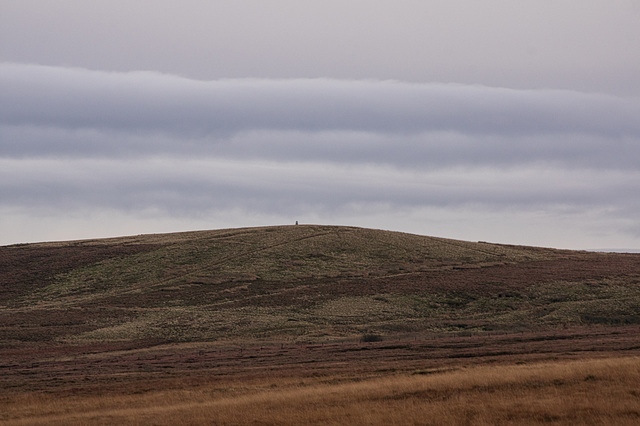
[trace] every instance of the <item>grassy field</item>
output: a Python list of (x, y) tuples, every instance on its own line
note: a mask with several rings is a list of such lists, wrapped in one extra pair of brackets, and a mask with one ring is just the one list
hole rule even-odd
[(111, 239), (0, 246), (0, 422), (11, 424), (166, 424), (170, 423), (271, 424), (538, 424), (636, 424), (640, 422), (637, 386), (640, 351), (640, 255), (595, 253), (461, 241), (350, 227), (299, 225), (135, 236)]
[(632, 357), (513, 365), (462, 367), (357, 380), (340, 377), (325, 377), (321, 379), (296, 379), (276, 377), (233, 384), (213, 384), (182, 389), (155, 390), (140, 394), (82, 395), (63, 399), (47, 394), (8, 397), (4, 402), (4, 410), (0, 418), (7, 424), (215, 424), (279, 424), (283, 425), (318, 424), (404, 424), (451, 425), (465, 424), (484, 425), (515, 424), (572, 424), (635, 425), (640, 421), (640, 358)]

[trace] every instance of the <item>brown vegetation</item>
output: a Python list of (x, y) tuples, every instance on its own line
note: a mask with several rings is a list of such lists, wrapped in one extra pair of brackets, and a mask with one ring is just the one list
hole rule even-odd
[(464, 367), (425, 371), (356, 380), (342, 377), (310, 378), (271, 377), (234, 383), (225, 382), (175, 389), (155, 389), (139, 394), (78, 395), (64, 398), (49, 394), (20, 395), (9, 397), (2, 418), (10, 424), (279, 424), (423, 424), (427, 425), (468, 424), (488, 425), (553, 423), (572, 424), (632, 425), (640, 421), (640, 357), (512, 365)]
[(580, 252), (457, 241), (356, 228), (299, 225), (130, 237), (114, 239), (0, 247), (0, 421), (12, 424), (62, 423), (201, 423), (244, 424), (253, 420), (265, 424), (337, 423), (382, 424), (519, 424), (553, 422), (567, 424), (634, 424), (640, 420), (640, 396), (630, 383), (638, 383), (640, 344), (640, 255)]

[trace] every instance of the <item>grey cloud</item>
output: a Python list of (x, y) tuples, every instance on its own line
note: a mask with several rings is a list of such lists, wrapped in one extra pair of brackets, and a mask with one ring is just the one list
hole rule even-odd
[(615, 136), (639, 136), (640, 126), (635, 119), (640, 111), (637, 100), (600, 95), (558, 91), (521, 91), (488, 87), (433, 84), (411, 84), (389, 81), (291, 80), (225, 80), (204, 82), (153, 73), (134, 73), (122, 74), (24, 65), (4, 64), (0, 69), (3, 94), (2, 117), (4, 125), (29, 125), (77, 129), (86, 128), (174, 133), (185, 136), (224, 135), (253, 130), (356, 131), (406, 134), (434, 131), (450, 131), (475, 134), (525, 135), (545, 133), (591, 133)]
[(154, 73), (112, 73), (4, 63), (0, 68), (0, 89), (4, 93), (0, 105), (0, 156), (15, 158), (54, 156), (80, 157), (215, 156), (234, 158), (262, 158), (277, 161), (319, 160), (332, 162), (383, 163), (400, 167), (430, 165), (481, 164), (493, 165), (553, 161), (576, 167), (633, 167), (640, 150), (640, 99), (561, 91), (521, 91), (488, 87), (433, 84), (412, 84), (390, 81), (284, 80), (240, 80), (198, 81)]
[[(390, 81), (293, 80), (235, 80), (199, 81), (153, 73), (109, 73), (28, 65), (1, 64), (0, 71), (0, 209), (6, 221), (0, 231), (13, 233), (11, 223), (36, 223), (46, 212), (54, 223), (80, 211), (99, 218), (105, 210), (124, 217), (139, 217), (142, 212), (157, 212), (157, 220), (180, 222), (175, 218), (216, 216), (215, 212), (229, 211), (227, 225), (244, 226), (255, 216), (272, 218), (313, 217), (324, 223), (350, 218), (355, 226), (386, 220), (390, 229), (422, 229), (421, 220), (432, 220), (422, 212), (434, 212), (444, 222), (458, 213), (459, 229), (473, 231), (472, 223), (487, 223), (499, 230), (502, 216), (509, 217), (512, 234), (538, 216), (539, 225), (562, 231), (570, 218), (585, 216), (571, 238), (579, 242), (592, 225), (620, 236), (636, 228), (640, 179), (636, 164), (640, 154), (640, 99), (563, 91), (521, 91), (487, 87), (438, 84), (412, 84)], [(394, 224), (392, 217), (410, 218), (412, 225)], [(485, 222), (476, 218), (481, 211)], [(457, 229), (453, 221), (447, 229)]]
[(154, 160), (136, 161), (102, 160), (1, 160), (0, 193), (3, 205), (72, 210), (88, 205), (98, 208), (117, 208), (127, 210), (154, 208), (181, 214), (232, 207), (272, 213), (301, 212), (308, 210), (334, 212), (353, 204), (372, 205), (391, 205), (399, 209), (427, 206), (456, 206), (476, 204), (500, 208), (508, 206), (523, 208), (540, 208), (551, 205), (566, 205), (576, 209), (585, 209), (606, 205), (627, 209), (636, 207), (634, 193), (640, 185), (640, 173), (611, 172), (600, 174), (595, 181), (590, 172), (570, 173), (555, 169), (543, 171), (533, 168), (516, 171), (502, 171), (487, 169), (454, 169), (426, 172), (406, 171), (368, 166), (342, 167), (316, 163), (300, 163), (282, 164), (246, 161), (236, 162), (213, 160)]
[(225, 77), (265, 77), (269, 78), (330, 77), (342, 79), (391, 78), (418, 82), (439, 81), (525, 88), (571, 88), (581, 90), (600, 90), (640, 94), (640, 51), (637, 47), (640, 31), (638, 8), (633, 0), (608, 2), (593, 0), (560, 0), (551, 2), (498, 0), (419, 1), (317, 0), (298, 2), (287, 0), (204, 1), (200, 0), (182, 0), (179, 6), (168, 0), (137, 2), (106, 0), (65, 0), (64, 6), (49, 0), (3, 1), (0, 17), (0, 58), (6, 61), (27, 62), (108, 70), (154, 70), (206, 79)]
[(635, 169), (640, 152), (639, 138), (609, 138), (585, 134), (539, 135), (518, 138), (498, 135), (475, 135), (450, 132), (433, 132), (410, 135), (401, 135), (359, 132), (341, 132), (259, 131), (243, 132), (228, 138), (193, 138), (162, 134), (121, 133), (87, 128), (74, 130), (46, 127), (0, 126), (0, 156), (7, 158), (141, 158), (169, 156), (173, 158), (203, 157), (276, 161), (317, 161), (346, 164), (384, 164), (396, 167), (423, 168), (482, 165), (500, 167), (513, 167), (524, 164), (543, 163), (570, 168), (598, 168)]

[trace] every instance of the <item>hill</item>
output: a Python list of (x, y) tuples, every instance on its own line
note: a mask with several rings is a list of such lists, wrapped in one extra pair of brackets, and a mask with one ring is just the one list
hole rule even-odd
[(46, 341), (82, 343), (149, 339), (171, 341), (253, 340), (257, 339), (316, 342), (370, 334), (385, 336), (396, 334), (539, 330), (591, 324), (640, 324), (640, 255), (580, 252), (460, 241), (394, 232), (349, 227), (300, 225), (206, 231), (82, 241), (7, 246), (0, 248), (1, 338), (3, 342)]
[[(614, 424), (635, 424), (640, 416), (636, 386), (640, 371), (640, 255), (588, 252), (471, 242), (352, 227), (299, 225), (206, 231), (0, 247), (0, 422), (24, 424), (140, 424), (199, 423), (244, 424), (258, 421), (267, 424), (385, 424), (433, 418), (434, 424), (585, 423), (597, 419)], [(600, 395), (586, 402), (584, 395)]]

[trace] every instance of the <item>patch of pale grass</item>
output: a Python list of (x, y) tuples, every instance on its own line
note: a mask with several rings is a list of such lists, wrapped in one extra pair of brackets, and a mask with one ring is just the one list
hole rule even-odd
[(505, 366), (487, 366), (463, 369), (428, 375), (408, 375), (390, 376), (363, 381), (331, 384), (310, 381), (272, 380), (224, 389), (213, 386), (203, 388), (152, 392), (146, 394), (57, 399), (35, 395), (15, 399), (8, 404), (5, 400), (4, 420), (9, 424), (229, 424), (412, 424), (454, 425), (459, 424), (493, 425), (500, 424), (593, 424), (614, 425), (637, 424), (640, 420), (640, 358), (611, 358), (606, 359)]

